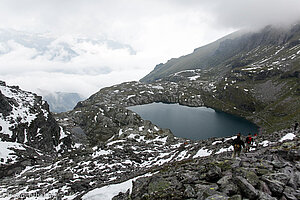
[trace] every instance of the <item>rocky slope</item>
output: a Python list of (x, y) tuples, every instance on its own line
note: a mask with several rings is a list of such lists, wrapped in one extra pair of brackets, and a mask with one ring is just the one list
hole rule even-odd
[(0, 81), (0, 128), (1, 158), (0, 162), (1, 168), (0, 177), (11, 175), (24, 169), (26, 166), (38, 163), (43, 163), (44, 161), (53, 159), (55, 156), (57, 149), (56, 149), (60, 142), (61, 130), (49, 110), (48, 105), (41, 97), (29, 92), (23, 91), (16, 86), (7, 86), (4, 82)]
[[(300, 160), (299, 138), (293, 141), (283, 140), (282, 143), (274, 143), (268, 148), (261, 146), (258, 150), (243, 154), (240, 158), (231, 159), (229, 153), (223, 153), (213, 156), (203, 158), (191, 159), (166, 165), (157, 172), (153, 170), (151, 176), (143, 177), (134, 180), (132, 184), (132, 188), (127, 188), (128, 190), (115, 196), (113, 200), (146, 199), (201, 199), (210, 200), (215, 199), (224, 200), (228, 199), (232, 200), (241, 199), (262, 199), (266, 200), (277, 199), (284, 199), (295, 200), (300, 198), (300, 175), (299, 158)], [(89, 194), (97, 195), (97, 192), (93, 191), (82, 197), (89, 199)], [(98, 192), (99, 198), (104, 193)], [(125, 191), (121, 187), (119, 191)]]
[[(269, 26), (257, 31), (239, 31), (226, 36), (214, 42), (202, 47), (195, 49), (193, 53), (177, 58), (173, 58), (166, 63), (157, 65), (152, 72), (140, 80), (146, 82), (152, 82), (178, 72), (185, 70), (219, 68), (227, 65), (232, 68), (250, 65), (266, 57), (272, 60), (274, 56), (271, 56), (273, 52), (277, 52), (276, 54), (284, 52), (295, 46), (299, 45), (300, 31), (300, 24), (295, 24), (288, 27), (283, 27)], [(280, 49), (280, 51), (276, 51)]]

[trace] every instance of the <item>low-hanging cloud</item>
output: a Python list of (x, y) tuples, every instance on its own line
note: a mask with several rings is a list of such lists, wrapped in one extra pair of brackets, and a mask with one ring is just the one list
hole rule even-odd
[(218, 0), (219, 3), (213, 6), (212, 10), (216, 15), (216, 20), (219, 25), (237, 27), (235, 28), (252, 27), (260, 27), (265, 26), (270, 24), (281, 25), (285, 25), (293, 23), (300, 21), (300, 1), (296, 0), (263, 0), (265, 1), (257, 0), (248, 0), (238, 1), (232, 0), (222, 1)]

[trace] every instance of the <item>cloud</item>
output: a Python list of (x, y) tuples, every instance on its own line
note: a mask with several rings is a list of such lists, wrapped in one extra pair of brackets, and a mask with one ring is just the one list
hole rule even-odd
[[(0, 79), (5, 81), (10, 85), (18, 85), (27, 90), (38, 92), (38, 88), (51, 91), (76, 92), (88, 97), (101, 88), (126, 81), (138, 80), (149, 72), (150, 68), (155, 65), (157, 61), (157, 57), (141, 52), (133, 54), (133, 50), (130, 46), (108, 40), (95, 39), (95, 40), (70, 37), (62, 36), (64, 37), (52, 39), (44, 47), (41, 43), (36, 49), (34, 43), (38, 44), (42, 37), (34, 34), (27, 34), (20, 32), (9, 31), (14, 37), (0, 40), (0, 44), (5, 50), (0, 53)], [(22, 40), (18, 41), (19, 35), (26, 39), (26, 43), (22, 43)], [(0, 38), (7, 35), (5, 31), (1, 31)], [(146, 69), (144, 66), (150, 66)]]
[(199, 9), (203, 10), (214, 19), (210, 21), (214, 23), (213, 27), (214, 26), (220, 29), (225, 28), (232, 28), (236, 29), (247, 28), (255, 28), (264, 26), (272, 24), (284, 25), (294, 23), (300, 21), (300, 0), (263, 0), (265, 1), (257, 0), (216, 0), (212, 1), (208, 0), (189, 0), (185, 1), (175, 0), (175, 2), (182, 7), (195, 10)]
[[(21, 83), (21, 89), (34, 92), (39, 93), (39, 89), (48, 90), (46, 91), (55, 92), (59, 91), (66, 92), (73, 92), (78, 93), (82, 95), (87, 98), (94, 93), (100, 90), (100, 88), (107, 87), (113, 85), (112, 82), (115, 84), (123, 82), (135, 80), (136, 76), (141, 76), (145, 74), (146, 70), (139, 69), (139, 70), (133, 69), (126, 70), (114, 71), (108, 74), (101, 74), (92, 76), (85, 74), (68, 74), (56, 72), (48, 73), (50, 72), (41, 72), (43, 71), (25, 73), (20, 76), (12, 75), (0, 75), (0, 80), (6, 80), (7, 85), (15, 85), (15, 83)], [(118, 81), (115, 81), (117, 77)]]

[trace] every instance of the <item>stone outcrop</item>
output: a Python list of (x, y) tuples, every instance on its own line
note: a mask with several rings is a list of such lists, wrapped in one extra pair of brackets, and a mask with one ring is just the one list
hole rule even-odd
[[(14, 159), (9, 159), (4, 162), (4, 160), (0, 162), (1, 168), (0, 177), (13, 175), (22, 171), (25, 167), (48, 161), (56, 157), (56, 148), (59, 144), (60, 134), (60, 128), (50, 112), (48, 104), (39, 96), (30, 92), (26, 92), (15, 86), (7, 86), (4, 82), (0, 82), (0, 118), (1, 122), (0, 137), (0, 142), (2, 142), (2, 148), (5, 148), (6, 141), (11, 146), (8, 150), (3, 149), (4, 152), (9, 151), (14, 151)], [(18, 146), (18, 148), (14, 148), (14, 146)]]
[(56, 145), (58, 145), (60, 136), (60, 129), (52, 115), (49, 110), (47, 102), (43, 101), (41, 97), (35, 94), (28, 92), (23, 91), (17, 87), (13, 86), (8, 86), (3, 82), (1, 82), (0, 105), (1, 112), (2, 114), (1, 118), (6, 124), (7, 128), (2, 130), (0, 133), (0, 137), (2, 141), (14, 142), (23, 143), (34, 148), (45, 151), (49, 152), (54, 151)]
[(118, 195), (119, 199), (125, 200), (144, 199), (193, 199), (197, 200), (220, 199), (225, 199), (229, 200), (236, 199), (291, 199), (295, 200), (300, 198), (300, 176), (299, 166), (300, 160), (289, 157), (282, 156), (295, 150), (299, 150), (300, 141), (298, 137), (296, 140), (285, 143), (279, 143), (271, 147), (266, 148), (262, 147), (255, 151), (248, 153), (242, 154), (240, 158), (234, 158), (232, 159), (225, 154), (210, 157), (184, 161), (185, 162), (172, 163), (167, 165), (157, 173), (150, 177), (138, 178), (133, 184), (132, 193), (127, 195), (123, 194)]

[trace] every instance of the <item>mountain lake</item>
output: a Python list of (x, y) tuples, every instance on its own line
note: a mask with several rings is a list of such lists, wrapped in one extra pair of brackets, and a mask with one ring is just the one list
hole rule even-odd
[(193, 140), (198, 140), (205, 139), (213, 137), (226, 137), (236, 135), (239, 131), (242, 135), (246, 135), (249, 133), (253, 134), (258, 132), (259, 128), (254, 124), (246, 120), (246, 119), (205, 107), (192, 107), (184, 106), (177, 104), (151, 103), (152, 104), (140, 105), (126, 108), (137, 113), (145, 120), (149, 120), (150, 121), (161, 128), (167, 128), (171, 130), (174, 135), (178, 137), (185, 138)]

